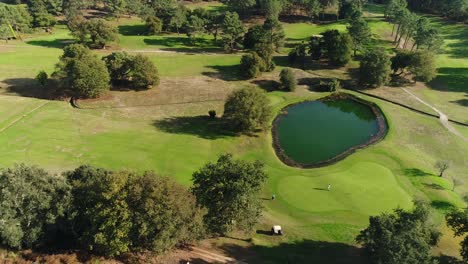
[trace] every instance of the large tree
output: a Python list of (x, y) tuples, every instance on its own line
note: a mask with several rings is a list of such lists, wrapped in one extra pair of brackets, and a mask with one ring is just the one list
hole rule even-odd
[(347, 27), (349, 34), (352, 39), (353, 43), (353, 47), (354, 55), (355, 57), (356, 55), (357, 50), (362, 50), (366, 44), (370, 42), (371, 36), (371, 30), (366, 21), (366, 20), (361, 17), (353, 17), (350, 21), (350, 26)]
[(117, 40), (117, 31), (116, 27), (110, 24), (103, 19), (95, 18), (88, 21), (87, 25), (89, 36), (91, 40), (91, 45), (99, 48), (103, 48), (110, 42)]
[(149, 250), (157, 252), (161, 252), (172, 248), (177, 245), (182, 245), (202, 238), (204, 235), (203, 217), (206, 211), (197, 206), (195, 196), (184, 187), (178, 184), (173, 180), (167, 177), (162, 177), (150, 172), (146, 172), (143, 176), (134, 178), (129, 183), (127, 199), (131, 214), (132, 227), (130, 229), (129, 236), (132, 243), (132, 248), (142, 250)]
[(326, 51), (326, 54), (329, 59), (330, 64), (337, 66), (343, 66), (347, 64), (351, 59), (352, 45), (352, 41), (348, 33), (341, 33), (337, 30), (329, 30), (322, 33), (323, 37), (323, 46)]
[(56, 66), (56, 70), (52, 76), (59, 79), (60, 85), (63, 89), (70, 93), (71, 96), (85, 98), (94, 98), (99, 96), (104, 92), (109, 89), (110, 78), (105, 63), (84, 46), (79, 44), (73, 44), (64, 48), (64, 53), (60, 58), (59, 62)]
[(81, 166), (73, 171), (66, 173), (67, 178), (72, 186), (72, 198), (71, 215), (73, 216), (72, 223), (72, 229), (75, 235), (82, 246), (97, 253), (112, 256), (118, 255), (128, 251), (131, 245), (129, 235), (132, 224), (131, 214), (126, 200), (128, 195), (127, 183), (132, 176), (131, 174), (123, 172), (117, 173), (88, 166)]
[(468, 236), (466, 236), (468, 233), (468, 209), (463, 209), (465, 210), (455, 210), (449, 213), (446, 217), (447, 225), (454, 231), (456, 236), (465, 236), (461, 243), (461, 254), (464, 260), (468, 262)]
[(389, 57), (385, 51), (378, 49), (374, 49), (366, 52), (363, 56), (360, 63), (359, 74), (359, 82), (364, 85), (372, 87), (378, 87), (386, 84), (390, 79), (391, 66), (391, 62)]
[(267, 125), (272, 113), (271, 107), (269, 105), (269, 101), (264, 91), (257, 88), (245, 88), (234, 91), (230, 94), (227, 99), (224, 106), (224, 118), (228, 120), (233, 129), (243, 132), (251, 132), (258, 128), (265, 128)]
[(221, 26), (222, 30), (222, 37), (224, 45), (224, 50), (231, 52), (237, 48), (241, 47), (242, 41), (245, 31), (245, 29), (237, 13), (226, 12), (224, 19)]
[(208, 212), (205, 217), (205, 222), (210, 232), (216, 234), (224, 234), (236, 228), (246, 231), (250, 231), (257, 222), (261, 215), (262, 207), (259, 194), (267, 178), (263, 164), (258, 161), (252, 163), (233, 159), (232, 155), (228, 154), (224, 154), (219, 157), (216, 163), (209, 163), (193, 174), (193, 184), (192, 191), (196, 197), (199, 204), (207, 208)]
[(0, 244), (7, 247), (14, 248), (28, 248), (41, 245), (48, 240), (47, 234), (55, 224), (57, 220), (65, 215), (65, 211), (68, 206), (70, 189), (64, 177), (52, 175), (37, 167), (22, 165), (18, 165), (8, 169), (0, 169)]
[(379, 216), (371, 216), (369, 226), (360, 232), (356, 239), (358, 243), (362, 244), (369, 254), (374, 263), (389, 264), (399, 263), (416, 264), (433, 263), (430, 251), (432, 246), (436, 245), (440, 235), (429, 223), (429, 205), (425, 203), (416, 201), (414, 211), (407, 211), (400, 209), (395, 209), (393, 214), (388, 213), (384, 213)]

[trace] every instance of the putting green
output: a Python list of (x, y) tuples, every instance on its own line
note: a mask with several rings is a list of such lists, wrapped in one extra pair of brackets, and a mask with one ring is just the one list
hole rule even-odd
[[(370, 215), (374, 215), (384, 211), (389, 211), (397, 207), (406, 208), (410, 208), (412, 198), (401, 188), (392, 172), (387, 168), (376, 163), (368, 162), (358, 162), (348, 170), (319, 177), (310, 177), (298, 176), (286, 177), (280, 180), (277, 187), (279, 194), (290, 206), (310, 212), (352, 211)], [(327, 184), (331, 184), (331, 191), (327, 191)]]

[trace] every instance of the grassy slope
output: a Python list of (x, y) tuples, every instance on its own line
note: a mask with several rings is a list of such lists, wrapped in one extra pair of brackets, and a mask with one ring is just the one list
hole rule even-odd
[[(274, 224), (282, 224), (287, 234), (279, 239), (260, 234), (254, 235), (253, 241), (258, 247), (258, 252), (267, 259), (287, 255), (310, 256), (315, 260), (324, 261), (340, 254), (349, 256), (349, 248), (341, 243), (351, 243), (358, 230), (367, 224), (368, 216), (400, 206), (404, 208), (411, 207), (411, 197), (427, 197), (435, 201), (434, 205), (443, 209), (450, 203), (461, 206), (460, 198), (452, 192), (450, 181), (434, 177), (432, 165), (436, 160), (448, 157), (453, 157), (453, 165), (447, 176), (462, 175), (466, 170), (468, 145), (447, 132), (436, 120), (419, 115), (389, 104), (377, 101), (388, 116), (391, 128), (385, 140), (376, 145), (361, 151), (334, 165), (325, 168), (305, 170), (291, 168), (281, 163), (275, 155), (271, 145), (271, 134), (262, 134), (257, 137), (231, 137), (210, 130), (202, 119), (187, 119), (188, 125), (168, 122), (169, 129), (154, 124), (166, 114), (176, 113), (191, 116), (205, 114), (207, 109), (222, 105), (188, 105), (114, 109), (78, 110), (72, 109), (66, 102), (42, 100), (0, 95), (0, 118), (0, 129), (10, 126), (0, 133), (0, 165), (9, 166), (16, 162), (25, 162), (42, 166), (55, 171), (69, 169), (83, 163), (114, 169), (126, 168), (140, 170), (152, 169), (163, 175), (169, 175), (189, 186), (191, 173), (208, 161), (215, 160), (219, 153), (232, 152), (238, 157), (251, 160), (260, 159), (266, 163), (270, 178), (263, 195), (267, 199), (273, 192), (278, 196), (276, 201), (265, 201), (266, 211), (259, 230), (267, 230)], [(58, 30), (57, 35), (38, 37), (31, 42), (0, 50), (0, 79), (31, 78), (41, 69), (51, 70), (61, 52), (55, 38), (68, 39), (66, 30)], [(164, 78), (195, 76), (207, 72), (229, 71), (238, 61), (238, 55), (190, 55), (183, 53), (151, 53), (151, 57), (156, 61)], [(294, 94), (276, 92), (268, 93), (276, 112), (289, 103), (307, 98), (318, 98), (326, 94), (309, 93), (301, 88)], [(309, 24), (287, 24), (287, 37), (298, 41), (321, 31), (322, 27)], [(121, 41), (121, 45), (128, 50), (141, 48)], [(443, 245), (447, 248), (455, 247), (454, 242), (448, 238)], [(314, 189), (323, 188), (329, 183), (333, 184), (332, 192)], [(40, 56), (37, 64), (31, 63), (31, 56)], [(309, 250), (311, 245), (319, 248), (324, 247), (324, 251)], [(246, 85), (241, 82), (227, 82), (235, 86)], [(468, 191), (466, 184), (457, 191)], [(190, 48), (179, 44), (178, 48)], [(278, 246), (273, 250), (268, 250), (272, 246)], [(143, 48), (155, 49), (149, 45)], [(310, 243), (302, 244), (308, 238)], [(337, 28), (345, 28), (342, 23)]]

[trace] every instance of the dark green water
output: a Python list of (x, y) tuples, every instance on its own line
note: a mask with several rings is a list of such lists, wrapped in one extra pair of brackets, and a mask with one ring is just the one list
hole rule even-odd
[(367, 143), (373, 135), (377, 134), (379, 130), (377, 119), (371, 108), (365, 105), (349, 99), (340, 99), (331, 101), (314, 101), (297, 104), (287, 108), (288, 114), (281, 117), (277, 124), (277, 133), (280, 146), (288, 157), (296, 162), (304, 164), (313, 164), (330, 159), (344, 152), (351, 147)]

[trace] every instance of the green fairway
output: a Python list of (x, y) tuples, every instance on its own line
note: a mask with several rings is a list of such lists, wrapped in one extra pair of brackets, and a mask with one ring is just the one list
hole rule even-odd
[[(158, 67), (161, 77), (161, 85), (150, 91), (111, 91), (100, 100), (79, 100), (82, 106), (96, 109), (76, 109), (71, 107), (67, 100), (44, 100), (33, 97), (40, 88), (33, 79), (40, 69), (52, 73), (64, 46), (71, 39), (65, 26), (57, 26), (53, 35), (37, 33), (26, 37), (25, 42), (13, 41), (0, 47), (0, 165), (4, 167), (19, 163), (36, 164), (57, 173), (74, 168), (81, 164), (90, 164), (110, 169), (153, 170), (162, 175), (172, 177), (186, 186), (190, 186), (192, 173), (209, 161), (215, 161), (219, 154), (231, 151), (237, 159), (260, 160), (265, 163), (269, 178), (263, 193), (265, 211), (256, 233), (252, 235), (252, 243), (259, 255), (277, 263), (283, 263), (273, 257), (289, 253), (304, 256), (304, 261), (326, 263), (328, 259), (342, 260), (349, 256), (356, 263), (364, 262), (364, 257), (353, 254), (356, 234), (368, 224), (369, 216), (391, 211), (395, 208), (412, 208), (412, 199), (417, 198), (429, 200), (437, 211), (434, 224), (442, 224), (442, 213), (452, 206), (465, 206), (459, 195), (468, 192), (468, 143), (450, 133), (438, 120), (380, 100), (349, 92), (375, 103), (381, 108), (388, 120), (389, 132), (381, 142), (361, 150), (334, 165), (313, 169), (300, 169), (287, 166), (279, 160), (273, 149), (271, 132), (237, 136), (225, 132), (212, 124), (206, 116), (209, 110), (214, 109), (221, 115), (226, 94), (237, 88), (258, 86), (256, 82), (243, 80), (239, 77), (238, 66), (242, 53), (227, 54), (215, 47), (211, 37), (205, 36), (203, 46), (192, 46), (185, 35), (143, 36), (140, 19), (131, 18), (113, 22), (120, 25), (120, 41), (112, 45), (111, 49), (95, 51), (100, 57), (117, 49), (149, 56)], [(441, 24), (447, 30), (446, 53), (438, 55), (439, 76), (426, 88), (409, 88), (454, 118), (467, 122), (466, 112), (468, 65), (466, 54), (466, 26)], [(288, 44), (309, 40), (309, 36), (334, 28), (345, 31), (347, 23), (341, 22), (320, 25), (309, 23), (284, 23)], [(271, 105), (276, 113), (289, 104), (326, 97), (328, 93), (311, 92), (306, 85), (300, 85), (295, 92), (288, 93), (281, 91), (267, 92)], [(348, 68), (357, 67), (358, 62), (352, 62), (347, 68), (294, 70), (299, 76), (306, 78), (319, 76), (349, 78)], [(391, 33), (391, 25), (374, 15), (369, 21), (375, 35)], [(450, 159), (452, 165), (443, 178), (436, 177), (435, 161)], [(263, 234), (276, 224), (281, 224), (286, 234), (280, 238)], [(458, 247), (458, 241), (448, 238), (439, 252)], [(279, 69), (272, 73), (265, 73), (259, 81), (277, 81)], [(291, 44), (282, 53), (277, 55), (279, 68), (288, 66), (284, 59)], [(377, 40), (372, 44), (391, 50), (390, 44), (384, 40)], [(453, 176), (463, 179), (465, 183), (453, 190)], [(468, 127), (455, 126), (462, 133), (468, 136)], [(336, 249), (345, 255), (336, 256), (327, 249)], [(368, 11), (381, 12), (379, 8), (374, 7)], [(217, 4), (209, 7), (214, 9), (222, 7)], [(323, 246), (326, 254), (316, 249)], [(276, 193), (276, 201), (268, 199)], [(326, 190), (328, 184), (332, 185), (331, 191)]]

